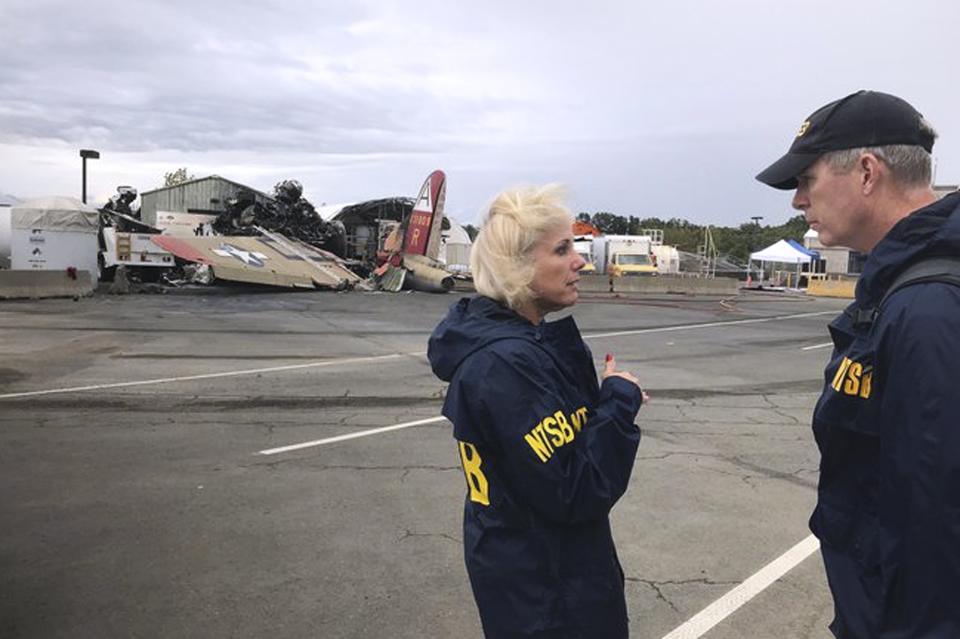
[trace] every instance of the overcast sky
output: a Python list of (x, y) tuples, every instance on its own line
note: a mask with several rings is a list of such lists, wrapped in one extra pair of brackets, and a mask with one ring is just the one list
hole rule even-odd
[(752, 177), (784, 152), (804, 117), (821, 105), (864, 87), (904, 96), (934, 124), (941, 136), (934, 150), (938, 183), (960, 183), (960, 3), (955, 0), (791, 1), (753, 0), (646, 2), (385, 2), (191, 2), (2, 0), (0, 10), (0, 191), (23, 198), (57, 194), (80, 197), (80, 148), (98, 149), (102, 158), (88, 164), (88, 200), (105, 201), (121, 183), (146, 191), (161, 186), (164, 174), (182, 166), (198, 176), (217, 174), (268, 192), (280, 179), (298, 179), (315, 205), (415, 194), (429, 171), (439, 167), (447, 173), (447, 213), (463, 222), (477, 221), (483, 207), (498, 190), (514, 184), (559, 181), (568, 185), (574, 211), (602, 211), (735, 225), (761, 214), (768, 225), (790, 218), (789, 195), (760, 185)]

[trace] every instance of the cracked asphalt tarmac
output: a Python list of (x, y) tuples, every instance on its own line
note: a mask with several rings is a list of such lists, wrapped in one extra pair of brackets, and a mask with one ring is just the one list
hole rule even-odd
[[(0, 400), (0, 637), (439, 637), (478, 638), (482, 634), (462, 561), (461, 513), (465, 487), (448, 423), (440, 422), (265, 457), (257, 451), (438, 416), (444, 390), (425, 362), (426, 338), (456, 295), (199, 292), (189, 294), (0, 302), (0, 395), (44, 391), (55, 392)], [(660, 639), (809, 534), (806, 523), (814, 502), (818, 460), (808, 423), (829, 349), (800, 350), (829, 341), (825, 326), (844, 301), (749, 293), (721, 304), (719, 298), (671, 296), (616, 298), (592, 295), (573, 310), (599, 365), (607, 351), (642, 380), (653, 401), (639, 415), (643, 436), (630, 488), (611, 516), (624, 570), (633, 637)], [(812, 555), (703, 636), (713, 639), (756, 637), (827, 638), (832, 607), (818, 553)], [(604, 333), (800, 315), (805, 317), (604, 337)], [(160, 381), (131, 386), (108, 385), (147, 379)]]

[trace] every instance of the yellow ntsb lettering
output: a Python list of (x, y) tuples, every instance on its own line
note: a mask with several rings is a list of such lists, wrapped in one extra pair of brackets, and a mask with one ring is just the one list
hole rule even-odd
[(557, 427), (557, 421), (552, 417), (547, 416), (541, 423), (543, 426), (543, 430), (547, 432), (551, 437), (550, 443), (555, 447), (562, 446), (565, 442), (562, 432)]
[(844, 357), (831, 383), (831, 387), (836, 391), (852, 396), (869, 399), (872, 387), (872, 366), (865, 366), (859, 362)]
[(563, 442), (566, 443), (573, 441), (575, 435), (572, 429), (562, 411), (556, 411), (554, 414), (554, 418), (563, 438)]
[(586, 422), (587, 408), (585, 407), (581, 407), (571, 414), (571, 421), (576, 432), (579, 433)]
[(864, 367), (864, 369), (861, 380), (860, 391), (859, 396), (864, 399), (869, 399), (872, 387), (872, 367)]
[(531, 448), (535, 452), (542, 462), (546, 462), (553, 453), (553, 449), (542, 435), (542, 425), (541, 423), (529, 433), (524, 435), (524, 439)]
[(847, 369), (847, 374), (843, 389), (844, 393), (851, 395), (859, 395), (860, 383), (863, 369), (862, 364), (853, 361)]
[(458, 442), (461, 460), (466, 479), (469, 489), (471, 502), (472, 501), (489, 507), (489, 485), (487, 479), (481, 470), (482, 460), (474, 445), (466, 442)]
[(525, 442), (537, 456), (541, 462), (546, 463), (552, 456), (557, 449), (573, 441), (587, 421), (587, 408), (582, 406), (568, 416), (561, 410), (556, 411), (551, 415), (546, 416), (524, 436)]

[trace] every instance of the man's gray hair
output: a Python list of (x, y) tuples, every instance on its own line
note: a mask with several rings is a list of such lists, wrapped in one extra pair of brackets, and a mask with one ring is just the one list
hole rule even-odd
[[(919, 187), (930, 186), (932, 181), (932, 155), (921, 146), (909, 145), (889, 145), (874, 147), (863, 147), (829, 152), (824, 155), (825, 160), (833, 171), (847, 172), (852, 169), (864, 153), (872, 153), (888, 167), (895, 181), (904, 186)], [(935, 138), (937, 134), (926, 120), (921, 120), (921, 127)]]

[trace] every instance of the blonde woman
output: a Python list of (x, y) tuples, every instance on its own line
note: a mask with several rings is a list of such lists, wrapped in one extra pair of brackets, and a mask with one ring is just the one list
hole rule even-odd
[(641, 432), (633, 422), (646, 397), (634, 375), (618, 370), (608, 354), (600, 385), (591, 355), (572, 317), (546, 323), (545, 315), (571, 306), (577, 302), (579, 273), (585, 262), (573, 248), (572, 218), (558, 186), (507, 190), (496, 197), (472, 249), (471, 266), (478, 296), (458, 301), (430, 338), (428, 355), (436, 376), (450, 383), (442, 413), (452, 421), (467, 485), (464, 519), (465, 562), (486, 637), (619, 638), (628, 637), (623, 575), (612, 540), (608, 513), (627, 488)]

